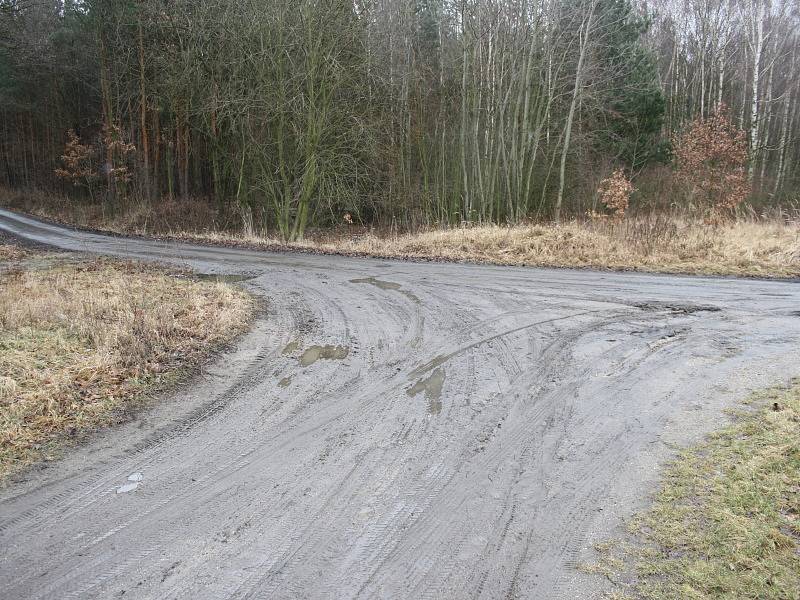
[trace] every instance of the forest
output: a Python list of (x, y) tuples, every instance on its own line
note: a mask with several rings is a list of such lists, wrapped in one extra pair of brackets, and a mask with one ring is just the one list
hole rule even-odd
[(216, 213), (233, 215), (244, 231), (268, 230), (288, 241), (302, 239), (308, 230), (346, 223), (407, 229), (468, 223), (508, 224), (553, 221), (601, 213), (686, 208), (796, 205), (800, 196), (800, 6), (791, 0), (115, 0), (0, 0), (0, 187), (57, 194), (113, 212), (180, 199), (209, 205)]

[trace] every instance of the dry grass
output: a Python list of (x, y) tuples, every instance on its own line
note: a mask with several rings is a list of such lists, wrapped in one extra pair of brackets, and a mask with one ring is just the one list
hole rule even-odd
[(164, 201), (152, 207), (137, 207), (112, 215), (105, 214), (100, 207), (80, 205), (66, 199), (38, 194), (24, 194), (0, 189), (0, 204), (73, 224), (112, 231), (221, 244), (243, 245), (278, 250), (286, 249), (409, 259), (463, 261), (507, 265), (589, 268), (656, 272), (767, 277), (800, 277), (800, 218), (783, 214), (772, 218), (748, 218), (725, 224), (708, 225), (692, 220), (685, 215), (651, 215), (628, 218), (620, 222), (605, 220), (566, 223), (562, 225), (476, 226), (398, 235), (386, 235), (357, 228), (318, 232), (306, 241), (289, 245), (267, 235), (246, 237), (237, 232), (237, 217), (222, 216), (203, 201)]
[(683, 224), (677, 221), (660, 223), (646, 220), (619, 223), (543, 225), (509, 227), (491, 226), (457, 230), (437, 231), (402, 237), (386, 242), (370, 239), (357, 242), (358, 251), (382, 253), (394, 256), (429, 257), (510, 265), (529, 265), (553, 267), (590, 267), (603, 269), (779, 277), (800, 276), (800, 228), (777, 224), (740, 222), (726, 226), (706, 227)]
[(691, 599), (800, 599), (800, 382), (787, 390), (773, 390), (750, 399), (756, 410), (742, 411), (735, 422), (712, 436), (704, 443), (686, 451), (667, 469), (664, 480), (651, 508), (631, 522), (632, 540), (626, 543), (614, 542), (597, 546), (601, 561), (582, 570), (603, 575), (616, 584), (618, 597), (654, 600)]
[(69, 197), (40, 191), (18, 191), (0, 186), (0, 206), (68, 224), (121, 233), (148, 235), (161, 235), (173, 232), (235, 231), (241, 224), (240, 216), (230, 213), (224, 214), (208, 202), (201, 199), (163, 199), (151, 205), (139, 202), (133, 202), (119, 206), (113, 211), (103, 204), (77, 201)]
[(17, 246), (9, 244), (0, 244), (0, 261), (15, 261), (21, 259), (26, 255), (25, 251)]
[(55, 442), (113, 421), (135, 397), (173, 379), (180, 370), (206, 357), (209, 352), (243, 331), (254, 307), (247, 293), (222, 283), (202, 282), (152, 266), (107, 260), (77, 262), (40, 255), (9, 265), (7, 253), (0, 275), (0, 474), (2, 478), (51, 453)]
[(506, 265), (588, 268), (655, 272), (783, 278), (800, 277), (800, 227), (776, 222), (741, 221), (717, 226), (691, 225), (676, 219), (655, 218), (624, 221), (620, 223), (568, 223), (561, 225), (532, 225), (509, 227), (487, 226), (431, 231), (386, 238), (371, 234), (328, 240), (324, 239), (287, 245), (279, 241), (256, 237), (247, 238), (215, 233), (174, 234), (169, 237), (218, 243), (236, 243), (274, 249), (286, 248), (310, 251), (410, 259), (458, 261)]

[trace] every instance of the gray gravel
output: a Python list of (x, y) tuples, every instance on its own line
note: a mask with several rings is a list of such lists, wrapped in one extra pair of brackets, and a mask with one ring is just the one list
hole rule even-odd
[(800, 375), (800, 285), (788, 282), (437, 264), (261, 252), (105, 236), (69, 230), (0, 210), (0, 230), (65, 249), (177, 263), (205, 273), (248, 276), (240, 285), (267, 299), (267, 311), (233, 351), (129, 424), (98, 434), (92, 442), (0, 490), (0, 595), (4, 598), (579, 598), (596, 596), (603, 583), (576, 571), (578, 562), (592, 558), (591, 544), (613, 534), (646, 500), (675, 445), (692, 442), (724, 421), (724, 411), (751, 390)]

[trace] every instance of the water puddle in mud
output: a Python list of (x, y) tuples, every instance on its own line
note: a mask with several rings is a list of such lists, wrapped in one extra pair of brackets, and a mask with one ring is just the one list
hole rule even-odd
[(342, 360), (348, 356), (349, 350), (348, 346), (325, 345), (323, 346), (311, 346), (305, 350), (299, 359), (301, 366), (306, 367), (321, 359), (330, 360)]
[(411, 371), (410, 375), (411, 379), (417, 377), (435, 367), (438, 367), (444, 363), (452, 357), (453, 353), (445, 355), (439, 355), (435, 357), (430, 361)]
[(413, 397), (420, 393), (424, 392), (425, 396), (429, 403), (428, 412), (433, 415), (439, 414), (442, 408), (441, 397), (442, 390), (446, 375), (443, 368), (438, 367), (427, 377), (420, 380), (406, 391), (408, 396)]
[(366, 284), (373, 285), (383, 290), (388, 290), (397, 291), (410, 299), (414, 302), (420, 305), (420, 300), (416, 295), (409, 291), (403, 290), (401, 284), (389, 281), (380, 280), (373, 277), (368, 277), (364, 278), (351, 279), (349, 283)]
[(399, 290), (402, 286), (399, 284), (394, 282), (379, 280), (374, 277), (367, 277), (365, 278), (359, 278), (350, 280), (351, 283), (355, 283), (368, 284), (373, 285), (381, 289), (386, 290)]
[(284, 355), (289, 355), (293, 353), (298, 349), (300, 342), (296, 340), (291, 342), (290, 342), (283, 348), (282, 353)]
[(143, 479), (143, 475), (139, 471), (128, 476), (129, 483), (123, 485), (119, 487), (116, 491), (117, 494), (127, 493), (128, 492), (133, 491), (138, 488), (139, 484)]
[(279, 387), (284, 388), (289, 386), (292, 380), (292, 376), (288, 376), (283, 378), (278, 382)]
[(693, 304), (684, 304), (671, 302), (657, 301), (651, 301), (647, 302), (636, 302), (631, 305), (645, 311), (666, 311), (683, 314), (692, 314), (700, 312), (718, 312), (722, 311), (719, 307), (711, 305)]
[(246, 281), (255, 278), (255, 275), (235, 274), (224, 274), (202, 273), (196, 273), (194, 276), (198, 279), (204, 281), (210, 281), (218, 283), (232, 283)]

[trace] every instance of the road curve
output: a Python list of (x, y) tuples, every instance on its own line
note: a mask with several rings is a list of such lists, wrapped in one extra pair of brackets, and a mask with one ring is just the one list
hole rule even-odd
[(242, 285), (266, 300), (267, 311), (236, 349), (208, 367), (203, 374), (130, 423), (98, 434), (91, 443), (0, 491), (0, 598), (27, 598), (544, 598), (592, 597), (599, 588), (575, 570), (591, 543), (611, 534), (644, 501), (673, 445), (692, 441), (720, 423), (724, 410), (752, 388), (783, 382), (800, 373), (800, 284), (787, 282), (405, 262), (218, 248), (77, 232), (0, 210), (0, 229), (63, 249), (184, 264), (204, 273), (247, 275)]

